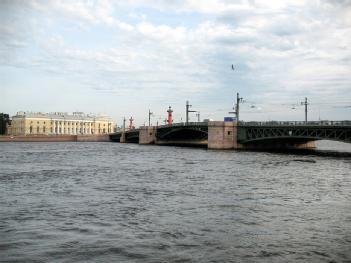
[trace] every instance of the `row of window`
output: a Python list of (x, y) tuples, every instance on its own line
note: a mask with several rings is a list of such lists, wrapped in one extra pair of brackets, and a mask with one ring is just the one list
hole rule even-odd
[[(86, 122), (63, 122), (63, 125), (78, 125), (76, 126), (80, 125), (83, 126), (81, 125), (86, 125), (91, 126), (96, 123)], [(55, 121), (55, 124), (58, 125), (62, 125), (62, 122), (60, 121)], [(51, 122), (52, 126), (54, 123), (52, 120)], [(111, 126), (111, 123), (108, 123), (108, 126)], [(37, 124), (40, 124), (39, 120), (38, 122), (37, 120)], [(44, 120), (43, 124), (45, 125), (46, 123)], [(30, 124), (33, 124), (33, 121), (31, 121)], [(104, 123), (103, 126), (106, 126), (106, 123)], [(100, 127), (101, 124), (102, 123), (98, 123)]]
[[(94, 134), (94, 130), (93, 129), (89, 129), (81, 128), (80, 129), (76, 128), (65, 128), (63, 129), (59, 127), (55, 127), (55, 132), (52, 126), (50, 130), (51, 133), (60, 134), (74, 134), (72, 133), (78, 134), (76, 133), (85, 134)], [(97, 131), (99, 135), (102, 131), (102, 133), (106, 133), (107, 130), (104, 127), (103, 129), (98, 129)], [(30, 134), (34, 133), (35, 130), (34, 130), (32, 126), (31, 125), (29, 130)], [(36, 133), (39, 134), (40, 132), (40, 127), (37, 127), (36, 129)], [(44, 127), (43, 126), (42, 133), (46, 133), (46, 128)], [(111, 132), (109, 128), (107, 132)]]

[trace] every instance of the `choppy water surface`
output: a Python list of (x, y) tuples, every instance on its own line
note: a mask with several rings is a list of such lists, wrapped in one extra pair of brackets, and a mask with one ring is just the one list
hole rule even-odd
[(109, 143), (0, 143), (0, 262), (351, 262), (351, 158), (253, 152), (215, 151), (200, 149)]

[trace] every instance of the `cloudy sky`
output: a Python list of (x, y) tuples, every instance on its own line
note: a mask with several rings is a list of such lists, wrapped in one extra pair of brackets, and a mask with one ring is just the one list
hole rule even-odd
[[(250, 0), (184, 0), (58, 1), (0, 0), (0, 112), (15, 114), (18, 110), (47, 112), (60, 111), (83, 111), (110, 115), (120, 124), (123, 117), (133, 116), (139, 126), (147, 120), (149, 107), (154, 113), (153, 122), (163, 122), (169, 104), (173, 108), (176, 121), (185, 120), (185, 101), (190, 100), (194, 110), (200, 111), (201, 117), (221, 120), (232, 108), (237, 91), (246, 100), (241, 106), (241, 117), (245, 120), (304, 120), (304, 108), (300, 104), (307, 96), (310, 102), (309, 119), (350, 119), (351, 107), (351, 0), (264, 0), (260, 1)], [(190, 120), (196, 120), (194, 113)], [(230, 69), (233, 63), (236, 70)]]

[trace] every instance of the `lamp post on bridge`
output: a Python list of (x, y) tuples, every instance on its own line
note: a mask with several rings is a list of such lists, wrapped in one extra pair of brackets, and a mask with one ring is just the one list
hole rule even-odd
[(244, 102), (242, 97), (239, 96), (239, 93), (237, 93), (236, 103), (233, 109), (236, 111), (232, 112), (229, 112), (229, 114), (235, 114), (237, 121), (239, 121), (239, 117), (240, 105), (241, 102)]
[(198, 122), (200, 122), (200, 112), (199, 110), (196, 114), (197, 118), (198, 118)]
[(300, 105), (304, 105), (305, 107), (305, 123), (307, 123), (308, 106), (309, 104), (307, 98), (308, 97), (305, 97), (305, 101), (300, 103), (302, 104)]
[(126, 119), (124, 116), (123, 121), (123, 134), (125, 131), (126, 125), (125, 127), (126, 123)]
[(189, 104), (189, 101), (186, 101), (186, 125), (189, 121), (189, 112), (196, 112), (198, 111), (190, 110), (188, 109), (193, 106)]
[(148, 119), (148, 126), (152, 125), (151, 124), (151, 117), (153, 114), (150, 110), (149, 108)]

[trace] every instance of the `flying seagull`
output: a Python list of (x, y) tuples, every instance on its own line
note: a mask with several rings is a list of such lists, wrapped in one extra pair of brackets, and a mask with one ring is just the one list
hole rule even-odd
[(234, 65), (232, 63), (232, 70), (234, 70)]

